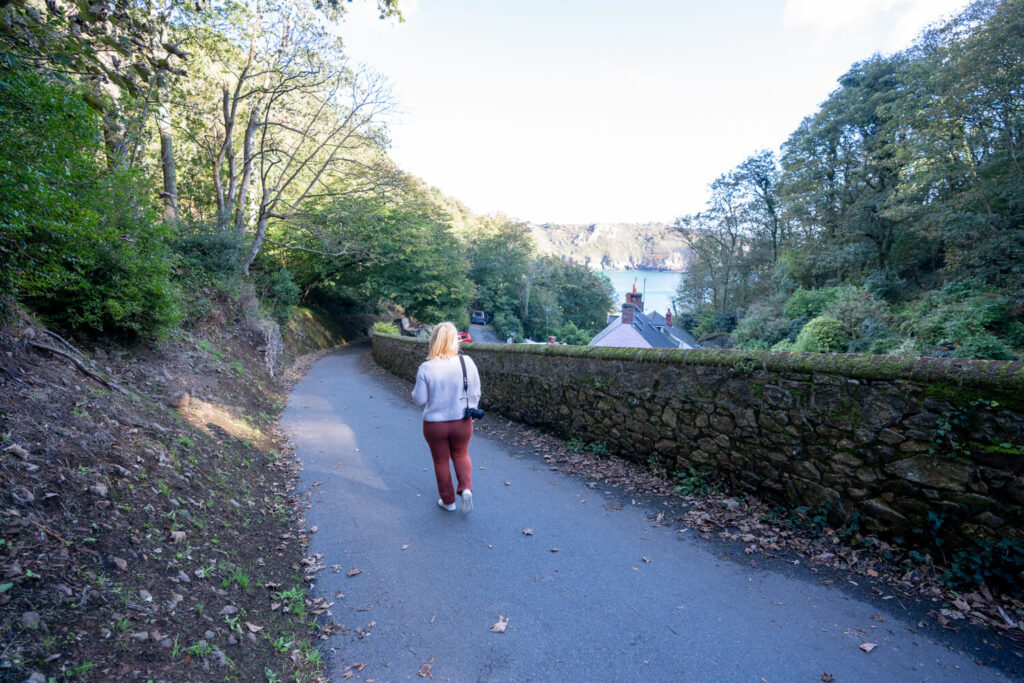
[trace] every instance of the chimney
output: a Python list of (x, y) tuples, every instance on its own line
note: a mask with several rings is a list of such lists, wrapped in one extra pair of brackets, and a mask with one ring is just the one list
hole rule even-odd
[(633, 324), (635, 308), (633, 304), (628, 301), (622, 305), (622, 312), (620, 320), (620, 324), (629, 325)]
[(626, 303), (635, 305), (642, 313), (643, 309), (642, 300), (642, 295), (636, 291), (636, 283), (633, 284), (632, 292), (627, 292), (626, 297)]
[(668, 327), (672, 327), (672, 314), (670, 309), (669, 308), (666, 312), (665, 316), (666, 324)]

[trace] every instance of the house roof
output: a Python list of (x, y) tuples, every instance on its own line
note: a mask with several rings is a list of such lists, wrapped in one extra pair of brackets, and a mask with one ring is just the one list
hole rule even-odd
[[(642, 340), (652, 348), (677, 348), (678, 344), (673, 337), (663, 332), (657, 327), (652, 322), (639, 308), (632, 304), (624, 304), (624, 306), (633, 306), (634, 310), (633, 321), (630, 327), (639, 337), (636, 341)], [(617, 318), (591, 340), (590, 345), (600, 346), (602, 341), (613, 337), (615, 342), (622, 342), (628, 340), (617, 332), (621, 332), (620, 328), (625, 325)]]
[(683, 328), (668, 325), (666, 318), (661, 313), (653, 312), (650, 317), (652, 324), (664, 333), (669, 335), (688, 346), (694, 348), (700, 348), (700, 346), (695, 338)]

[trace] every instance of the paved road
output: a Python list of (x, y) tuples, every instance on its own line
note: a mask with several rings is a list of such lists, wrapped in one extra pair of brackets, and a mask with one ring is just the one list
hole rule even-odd
[(499, 338), (491, 326), (474, 325), (470, 325), (469, 330), (470, 335), (475, 342), (500, 343), (505, 343), (504, 339)]
[[(425, 664), (437, 681), (818, 681), (828, 672), (838, 681), (999, 681), (1011, 679), (921, 634), (888, 608), (894, 601), (873, 605), (815, 582), (801, 569), (791, 575), (756, 569), (718, 557), (714, 546), (678, 528), (653, 526), (654, 504), (626, 502), (622, 511), (606, 510), (607, 493), (585, 487), (585, 482), (550, 470), (538, 456), (511, 456), (502, 443), (478, 432), (472, 439), (475, 511), (467, 517), (439, 509), (429, 455), (422, 438), (420, 412), (409, 402), (407, 385), (374, 377), (363, 364), (366, 346), (343, 350), (318, 361), (294, 391), (283, 419), (304, 464), (303, 487), (312, 494), (307, 522), (318, 527), (311, 550), (324, 554), (328, 568), (318, 574), (315, 592), (333, 601), (332, 617), (352, 630), (327, 642), (330, 679), (339, 681), (352, 664), (368, 664), (351, 680), (414, 681)], [(500, 615), (509, 621), (505, 634), (490, 632)], [(869, 655), (857, 647), (865, 641), (879, 644)]]

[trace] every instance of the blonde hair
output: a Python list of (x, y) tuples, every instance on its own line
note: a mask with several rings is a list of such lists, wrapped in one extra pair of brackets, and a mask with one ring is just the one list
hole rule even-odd
[(456, 327), (450, 322), (442, 322), (435, 327), (432, 333), (429, 345), (428, 356), (428, 360), (453, 358), (458, 355), (459, 349), (459, 345)]

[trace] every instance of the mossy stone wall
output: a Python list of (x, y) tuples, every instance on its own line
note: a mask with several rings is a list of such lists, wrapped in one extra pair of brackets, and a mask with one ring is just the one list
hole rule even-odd
[[(865, 531), (943, 550), (969, 547), (973, 539), (1010, 539), (1024, 544), (1024, 362), (904, 358), (850, 354), (806, 354), (720, 350), (699, 351), (546, 346), (470, 344), (463, 349), (479, 366), (483, 388), (481, 407), (561, 436), (605, 445), (611, 453), (643, 464), (655, 461), (673, 473), (693, 469), (727, 481), (734, 490), (752, 492), (778, 505), (822, 507), (836, 524), (856, 520)], [(411, 382), (426, 353), (426, 342), (377, 334), (372, 343), (377, 363)]]

